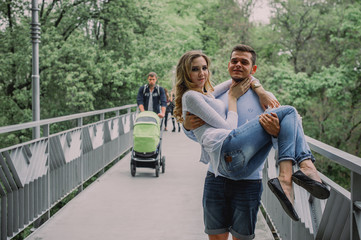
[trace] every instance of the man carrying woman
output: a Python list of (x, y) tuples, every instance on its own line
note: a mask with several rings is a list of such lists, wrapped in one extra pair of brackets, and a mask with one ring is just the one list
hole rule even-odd
[[(205, 182), (203, 197), (205, 232), (209, 235), (209, 239), (228, 239), (228, 233), (232, 233), (233, 239), (253, 239), (258, 210), (262, 192), (262, 171), (265, 160), (274, 142), (278, 143), (280, 173), (278, 177), (269, 181), (268, 185), (275, 194), (287, 214), (296, 222), (299, 218), (293, 207), (293, 199), (292, 180), (303, 187), (317, 198), (326, 198), (330, 195), (328, 189), (322, 182), (313, 163), (314, 158), (305, 140), (301, 123), (297, 112), (293, 107), (287, 106), (278, 107), (264, 112), (265, 105), (278, 106), (278, 102), (267, 93), (263, 89), (259, 82), (251, 77), (256, 71), (256, 53), (251, 47), (244, 45), (238, 45), (233, 48), (228, 66), (228, 70), (232, 79), (213, 88), (210, 82), (209, 58), (200, 51), (191, 51), (184, 54), (177, 65), (176, 100), (175, 115), (178, 121), (182, 122), (186, 120), (184, 127), (193, 131), (185, 131), (186, 135), (200, 143), (202, 150), (201, 162), (210, 163)], [(188, 126), (187, 112), (200, 117), (189, 121), (195, 123)], [(300, 171), (292, 174), (292, 165), (297, 163), (300, 167)]]

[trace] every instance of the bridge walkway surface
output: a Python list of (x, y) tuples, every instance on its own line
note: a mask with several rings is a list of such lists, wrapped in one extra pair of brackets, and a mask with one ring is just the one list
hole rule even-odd
[[(199, 162), (200, 148), (198, 144), (190, 140), (181, 132), (169, 132), (163, 132), (162, 149), (162, 155), (166, 157), (166, 166), (165, 173), (156, 178), (154, 169), (138, 168), (136, 176), (132, 177), (130, 173), (130, 154), (123, 158), (104, 174), (72, 200), (49, 220), (26, 239), (30, 240), (99, 240), (164, 240), (168, 239), (179, 240), (204, 240), (208, 239), (204, 231), (202, 212), (202, 194), (205, 174), (206, 176), (207, 166)], [(255, 239), (274, 239), (268, 225), (260, 212), (259, 212)]]

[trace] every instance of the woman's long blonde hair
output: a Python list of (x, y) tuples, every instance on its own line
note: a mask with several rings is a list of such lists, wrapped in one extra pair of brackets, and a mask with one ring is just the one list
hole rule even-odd
[(176, 72), (176, 83), (175, 90), (176, 88), (175, 104), (174, 115), (177, 121), (181, 123), (183, 122), (182, 111), (182, 97), (184, 93), (188, 90), (193, 90), (197, 91), (194, 82), (193, 84), (190, 78), (191, 66), (193, 60), (199, 57), (203, 57), (207, 63), (208, 75), (204, 87), (204, 92), (209, 93), (214, 90), (211, 84), (210, 79), (211, 74), (209, 70), (210, 63), (210, 59), (206, 55), (200, 51), (192, 50), (194, 51), (189, 51), (184, 54), (180, 59), (177, 65)]

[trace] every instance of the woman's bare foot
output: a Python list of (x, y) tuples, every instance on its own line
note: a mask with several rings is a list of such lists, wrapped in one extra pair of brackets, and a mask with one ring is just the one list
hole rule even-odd
[(278, 178), (282, 188), (289, 201), (294, 205), (294, 196), (292, 182), (292, 178), (290, 178), (286, 176), (279, 176)]
[(300, 166), (300, 170), (308, 177), (318, 182), (322, 183), (322, 182), (319, 175), (317, 170), (315, 166), (311, 160), (304, 160), (306, 161), (302, 161), (299, 166)]
[(293, 206), (294, 198), (293, 194), (292, 183), (290, 185), (289, 177), (286, 176), (288, 175), (280, 175), (280, 177), (270, 179), (267, 183), (270, 189), (275, 195), (279, 201), (282, 207), (288, 216), (295, 221), (299, 221), (299, 217)]
[(294, 196), (292, 182), (292, 172), (293, 166), (292, 161), (288, 160), (286, 161), (281, 161), (279, 164), (279, 174), (278, 179), (280, 183), (282, 188), (288, 199), (292, 204), (293, 206), (294, 202)]
[(307, 191), (313, 196), (320, 199), (327, 199), (330, 195), (330, 191), (327, 187), (321, 180), (316, 168), (313, 164), (311, 160), (306, 160), (300, 163), (300, 170), (296, 172), (292, 175), (292, 180), (297, 184), (302, 187)]

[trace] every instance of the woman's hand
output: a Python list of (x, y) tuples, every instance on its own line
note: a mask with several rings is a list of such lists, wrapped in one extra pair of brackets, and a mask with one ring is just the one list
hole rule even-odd
[(245, 92), (247, 92), (251, 85), (250, 86), (250, 82), (251, 82), (249, 78), (247, 78), (247, 79), (241, 82), (232, 82), (231, 87), (230, 85), (229, 95), (237, 99), (242, 96)]
[(262, 110), (266, 110), (268, 108), (276, 108), (280, 106), (280, 104), (276, 99), (272, 98), (269, 94), (265, 92), (265, 93), (259, 95), (259, 98), (261, 106), (264, 109)]
[(236, 82), (232, 81), (228, 95), (228, 111), (232, 111), (237, 113), (237, 99), (241, 96), (246, 92), (247, 92), (250, 87), (250, 79), (247, 79), (241, 82)]

